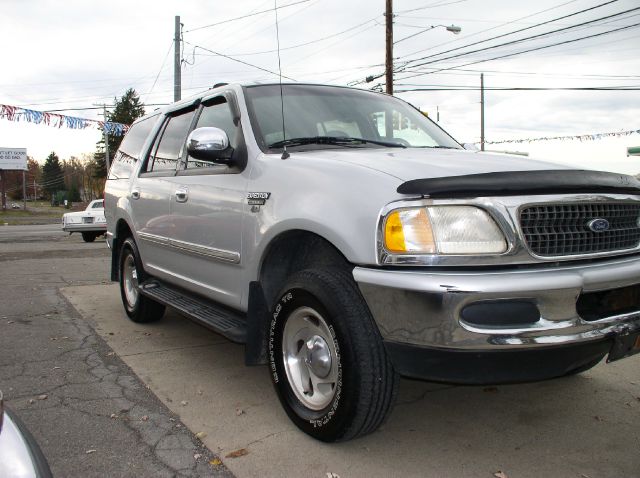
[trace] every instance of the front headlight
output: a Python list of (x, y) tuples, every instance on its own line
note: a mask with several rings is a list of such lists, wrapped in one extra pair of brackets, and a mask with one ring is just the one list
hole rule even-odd
[(386, 217), (384, 224), (384, 246), (387, 251), (396, 254), (441, 254), (445, 255), (474, 254), (499, 254), (507, 251), (507, 242), (499, 227), (486, 211), (474, 206), (429, 206), (425, 207), (399, 209), (392, 212)]

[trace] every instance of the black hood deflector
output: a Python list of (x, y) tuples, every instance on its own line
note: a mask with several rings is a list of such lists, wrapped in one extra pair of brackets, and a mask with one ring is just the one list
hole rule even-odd
[(396, 189), (399, 194), (417, 194), (427, 196), (431, 198), (464, 198), (486, 196), (503, 196), (522, 195), (611, 193), (618, 194), (640, 194), (640, 181), (632, 176), (614, 173), (583, 170), (560, 170), (508, 171), (435, 178), (417, 179), (405, 182)]

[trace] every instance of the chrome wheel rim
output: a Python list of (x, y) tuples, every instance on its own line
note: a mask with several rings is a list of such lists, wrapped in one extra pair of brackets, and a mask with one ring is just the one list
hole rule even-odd
[(284, 327), (283, 334), (283, 347), (282, 347), (284, 366), (289, 383), (298, 400), (306, 407), (312, 410), (322, 410), (330, 404), (335, 395), (338, 381), (339, 369), (339, 359), (334, 338), (328, 325), (319, 313), (310, 307), (302, 307), (295, 310), (289, 317)]
[(124, 292), (128, 305), (133, 308), (135, 306), (138, 299), (138, 276), (134, 258), (132, 254), (128, 254), (124, 260), (123, 265), (123, 271)]

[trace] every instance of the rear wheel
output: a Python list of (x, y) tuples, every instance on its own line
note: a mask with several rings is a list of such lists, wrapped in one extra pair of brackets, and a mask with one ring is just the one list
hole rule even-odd
[(84, 241), (84, 242), (91, 243), (89, 242), (94, 242), (97, 236), (97, 234), (92, 232), (82, 232), (82, 237)]
[(340, 270), (321, 270), (309, 269), (293, 275), (285, 287), (273, 312), (270, 330), (269, 353), (271, 375), (280, 400), (292, 421), (302, 430), (316, 439), (328, 442), (348, 440), (374, 431), (382, 424), (391, 410), (397, 388), (398, 377), (391, 364), (374, 321), (351, 276)]
[(146, 277), (142, 266), (138, 249), (134, 239), (130, 237), (123, 242), (120, 254), (119, 263), (119, 272), (121, 297), (126, 312), (128, 316), (132, 321), (140, 323), (156, 321), (160, 319), (163, 315), (165, 310), (165, 306), (154, 301), (149, 298), (142, 295), (139, 290), (139, 285)]

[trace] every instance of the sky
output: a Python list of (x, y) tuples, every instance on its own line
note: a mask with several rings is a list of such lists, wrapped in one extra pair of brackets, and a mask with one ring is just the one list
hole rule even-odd
[[(480, 141), (480, 74), (484, 72), (486, 141), (515, 140), (640, 130), (640, 91), (616, 88), (640, 88), (640, 6), (637, 0), (540, 0), (531, 3), (502, 0), (395, 0), (394, 5), (394, 38), (395, 94), (420, 108), (463, 144)], [(173, 51), (174, 17), (179, 14), (183, 25), (182, 64), (182, 97), (198, 93), (220, 82), (275, 81), (278, 64), (274, 0), (230, 1), (183, 0), (179, 2), (113, 0), (107, 3), (88, 0), (3, 0), (0, 25), (5, 41), (0, 53), (4, 71), (0, 79), (0, 104), (9, 105), (91, 119), (101, 119), (96, 104), (111, 104), (129, 88), (137, 90), (148, 111), (173, 100)], [(385, 53), (384, 0), (277, 0), (282, 74), (299, 82), (353, 85), (359, 88), (384, 87), (384, 76), (366, 84), (364, 78), (383, 74)], [(587, 141), (561, 140), (486, 145), (487, 149), (525, 152), (536, 157), (585, 168), (640, 174), (640, 157), (626, 157), (626, 147), (640, 145), (640, 134)], [(29, 155), (42, 162), (52, 150), (63, 159), (92, 154), (101, 135), (97, 129), (75, 130), (0, 119), (0, 147), (25, 147)], [(462, 28), (457, 36), (443, 28), (453, 24)], [(609, 89), (581, 91), (556, 88), (595, 88)], [(555, 88), (534, 91), (513, 88)]]

